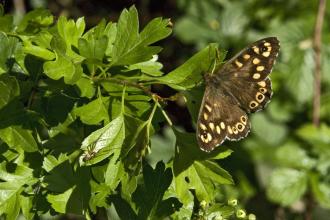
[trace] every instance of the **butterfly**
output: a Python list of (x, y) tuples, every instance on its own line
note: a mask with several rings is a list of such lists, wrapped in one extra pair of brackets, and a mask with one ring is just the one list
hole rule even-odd
[(272, 93), (271, 82), (268, 76), (272, 70), (274, 63), (279, 51), (280, 45), (277, 37), (269, 37), (256, 41), (241, 51), (227, 62), (218, 70), (212, 74), (205, 74), (205, 90), (198, 116), (196, 137), (198, 143), (202, 151), (210, 152), (217, 146), (221, 144), (227, 139), (236, 141), (246, 137), (250, 130), (251, 126), (247, 115), (263, 109), (270, 100)]

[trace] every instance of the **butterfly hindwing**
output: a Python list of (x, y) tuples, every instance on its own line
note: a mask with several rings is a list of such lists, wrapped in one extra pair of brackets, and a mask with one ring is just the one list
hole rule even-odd
[(246, 136), (250, 129), (250, 125), (247, 114), (235, 103), (233, 99), (218, 92), (217, 88), (211, 86), (206, 88), (203, 99), (199, 114), (197, 128), (197, 137), (198, 143), (202, 150), (207, 151), (211, 151), (217, 146), (221, 144), (225, 139), (234, 140), (238, 140)]
[(268, 76), (270, 74), (279, 50), (279, 42), (276, 37), (269, 37), (257, 41), (244, 49), (222, 66), (218, 71), (213, 74), (205, 76), (205, 91), (202, 103), (200, 109), (197, 124), (197, 138), (200, 148), (205, 151), (210, 151), (222, 143), (225, 139), (234, 140), (238, 140), (245, 137), (250, 132), (250, 125), (247, 114), (263, 109), (270, 100), (272, 93), (271, 82)]

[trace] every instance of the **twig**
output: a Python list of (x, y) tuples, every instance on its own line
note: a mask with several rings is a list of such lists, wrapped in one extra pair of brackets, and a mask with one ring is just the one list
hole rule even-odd
[(23, 0), (14, 0), (14, 6), (16, 14), (21, 18), (26, 13), (25, 4)]
[(154, 93), (148, 88), (139, 83), (137, 83), (126, 80), (115, 78), (100, 78), (98, 79), (94, 78), (93, 81), (94, 82), (98, 83), (103, 81), (112, 82), (137, 88), (144, 92), (147, 95), (154, 99), (158, 99), (156, 100), (159, 101), (163, 103), (166, 103), (166, 101), (173, 101), (177, 100), (180, 95), (181, 94), (176, 94), (172, 96), (168, 97), (162, 97), (159, 95), (155, 93)]
[(326, 0), (319, 0), (319, 6), (315, 25), (314, 38), (313, 42), (314, 54), (315, 65), (314, 76), (314, 89), (313, 110), (313, 124), (317, 127), (319, 126), (320, 122), (320, 107), (321, 85), (321, 44), (322, 29), (324, 18), (325, 12)]
[[(314, 55), (315, 64), (314, 77), (314, 86), (313, 109), (313, 122), (314, 126), (319, 127), (320, 123), (320, 109), (321, 87), (321, 73), (322, 69), (321, 64), (321, 47), (322, 43), (321, 39), (322, 35), (322, 28), (325, 14), (326, 0), (319, 0), (319, 5), (316, 20), (315, 26), (313, 43)], [(306, 202), (305, 200), (306, 207), (304, 215), (304, 220), (312, 220), (312, 217), (314, 205), (314, 200), (313, 196), (311, 192), (309, 192), (306, 197)]]

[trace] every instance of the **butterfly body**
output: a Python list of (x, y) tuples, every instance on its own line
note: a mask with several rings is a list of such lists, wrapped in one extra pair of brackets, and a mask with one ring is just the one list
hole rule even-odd
[(196, 132), (198, 143), (201, 149), (205, 151), (210, 151), (227, 139), (232, 140), (239, 140), (247, 136), (250, 130), (250, 123), (248, 119), (248, 113), (252, 113), (263, 109), (270, 100), (272, 95), (271, 82), (268, 76), (271, 71), (279, 50), (279, 41), (274, 36), (257, 41), (243, 50), (223, 65), (219, 70), (212, 74), (205, 74), (205, 90), (197, 122), (197, 132)]

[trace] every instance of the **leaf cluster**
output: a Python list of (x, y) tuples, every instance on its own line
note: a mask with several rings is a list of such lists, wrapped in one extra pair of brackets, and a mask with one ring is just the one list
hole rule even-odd
[[(223, 159), (231, 154), (231, 150), (223, 148), (210, 154), (203, 153), (198, 149), (194, 134), (185, 132), (173, 126), (163, 107), (167, 100), (175, 100), (185, 95), (181, 94), (165, 99), (152, 92), (151, 84), (163, 84), (180, 91), (188, 91), (198, 85), (202, 78), (202, 73), (208, 71), (216, 59), (217, 47), (213, 43), (197, 53), (181, 66), (166, 74), (162, 72), (162, 65), (158, 60), (158, 53), (163, 49), (155, 44), (165, 38), (171, 33), (170, 20), (156, 17), (140, 30), (137, 9), (133, 7), (123, 10), (117, 23), (103, 21), (87, 31), (84, 18), (80, 18), (75, 21), (62, 16), (55, 21), (54, 17), (48, 10), (40, 9), (29, 12), (16, 24), (12, 15), (1, 15), (0, 20), (0, 137), (1, 141), (0, 176), (0, 213), (10, 219), (16, 219), (21, 212), (27, 220), (45, 214), (71, 213), (84, 216), (89, 220), (101, 208), (111, 210), (122, 219), (155, 219), (168, 216), (179, 219), (190, 218), (200, 209), (205, 211), (205, 216), (211, 215), (232, 216), (235, 209), (216, 200), (219, 185), (234, 184), (230, 174), (216, 163), (214, 159)], [(170, 126), (167, 130), (172, 137), (171, 141), (164, 142), (159, 135), (155, 136), (160, 131), (159, 122), (167, 121)], [(165, 153), (153, 153), (162, 148)]]

